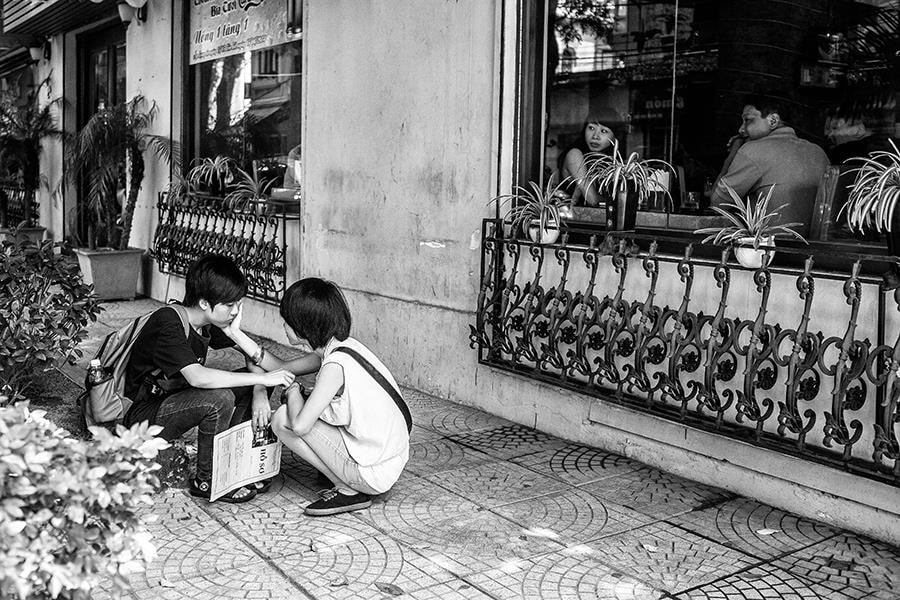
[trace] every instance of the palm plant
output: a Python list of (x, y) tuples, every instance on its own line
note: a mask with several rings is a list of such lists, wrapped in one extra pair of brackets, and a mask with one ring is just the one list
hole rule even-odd
[[(169, 138), (147, 132), (158, 112), (155, 101), (145, 111), (146, 99), (139, 95), (126, 102), (99, 109), (75, 136), (68, 149), (66, 160), (68, 178), (85, 177), (88, 197), (88, 244), (91, 249), (97, 248), (98, 241), (105, 239), (106, 245), (126, 249), (129, 243), (137, 197), (145, 174), (144, 152), (149, 150), (168, 165), (180, 163), (180, 152)], [(131, 173), (121, 213), (122, 232), (116, 244), (116, 222), (118, 213), (117, 190), (124, 185), (126, 170)]]
[[(41, 90), (50, 83), (48, 78), (32, 88), (23, 103), (17, 102), (15, 98), (7, 97), (0, 99), (0, 159), (9, 171), (18, 172), (25, 192), (23, 221), (26, 226), (31, 224), (33, 217), (31, 210), (34, 204), (37, 191), (45, 181), (40, 173), (40, 155), (42, 151), (42, 141), (46, 138), (61, 138), (64, 134), (56, 125), (54, 106), (59, 103), (59, 98), (41, 106), (38, 101)], [(4, 192), (0, 196), (0, 226), (7, 227), (7, 196)]]
[(736, 245), (752, 238), (754, 249), (759, 249), (760, 245), (776, 238), (791, 238), (807, 243), (804, 237), (792, 228), (803, 225), (801, 223), (773, 224), (779, 217), (784, 204), (773, 210), (768, 209), (775, 185), (770, 186), (765, 194), (760, 193), (755, 200), (748, 197), (745, 201), (727, 184), (721, 183), (733, 201), (710, 207), (716, 212), (728, 220), (729, 225), (724, 227), (713, 227), (698, 229), (694, 233), (708, 236), (701, 243), (729, 244)]
[(503, 219), (511, 223), (512, 232), (521, 229), (525, 234), (533, 223), (542, 232), (554, 227), (559, 227), (562, 223), (562, 218), (571, 206), (572, 201), (564, 190), (569, 181), (565, 180), (555, 183), (550, 179), (543, 189), (536, 182), (529, 182), (529, 187), (515, 186), (513, 193), (497, 196), (491, 200), (499, 206), (506, 203), (511, 204)]
[(847, 163), (860, 165), (849, 172), (856, 174), (847, 202), (841, 207), (838, 217), (845, 212), (849, 225), (860, 231), (870, 228), (880, 231), (891, 232), (894, 213), (900, 198), (900, 151), (893, 140), (889, 140), (893, 150), (886, 150), (871, 152), (868, 157), (860, 157), (849, 159)]

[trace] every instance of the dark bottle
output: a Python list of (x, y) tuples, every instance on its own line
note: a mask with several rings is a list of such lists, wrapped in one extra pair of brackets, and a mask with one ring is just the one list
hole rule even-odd
[(111, 378), (111, 374), (103, 367), (99, 359), (92, 359), (88, 368), (86, 380), (88, 386), (94, 386), (104, 382)]

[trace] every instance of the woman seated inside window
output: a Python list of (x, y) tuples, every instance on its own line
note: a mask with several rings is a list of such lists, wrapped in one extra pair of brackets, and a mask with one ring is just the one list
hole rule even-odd
[(596, 186), (584, 186), (584, 179), (586, 174), (585, 157), (591, 153), (599, 153), (612, 154), (616, 138), (612, 130), (598, 119), (589, 118), (583, 127), (581, 133), (565, 151), (558, 156), (558, 167), (561, 180), (568, 180), (566, 189), (574, 201), (574, 205), (585, 205), (593, 207), (599, 206), (600, 200)]

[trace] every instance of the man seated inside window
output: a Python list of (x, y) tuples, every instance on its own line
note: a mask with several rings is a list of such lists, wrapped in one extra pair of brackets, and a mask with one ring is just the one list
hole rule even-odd
[(752, 96), (745, 99), (742, 114), (742, 124), (737, 135), (730, 140), (729, 152), (713, 191), (712, 200), (713, 205), (732, 201), (724, 185), (729, 185), (739, 196), (756, 198), (760, 192), (766, 193), (771, 185), (776, 185), (768, 208), (774, 209), (784, 204), (780, 211), (779, 223), (800, 222), (801, 226), (794, 228), (802, 235), (808, 234), (819, 182), (830, 163), (824, 151), (814, 143), (798, 138), (793, 128), (789, 126), (787, 109), (783, 102), (764, 96)]

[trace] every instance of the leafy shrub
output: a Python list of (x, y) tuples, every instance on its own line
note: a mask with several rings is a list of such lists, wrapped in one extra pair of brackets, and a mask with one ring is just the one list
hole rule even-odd
[(101, 309), (91, 287), (83, 283), (78, 266), (57, 251), (64, 245), (47, 240), (38, 244), (26, 241), (19, 244), (4, 241), (0, 247), (0, 393), (14, 399), (22, 395), (37, 372), (51, 367), (61, 360), (75, 360), (83, 355), (77, 346), (87, 335), (86, 328), (90, 321), (95, 321)]
[(169, 444), (156, 436), (163, 428), (142, 423), (129, 429), (119, 426), (115, 434), (98, 427), (92, 428), (94, 441), (76, 440), (45, 418), (43, 411), (33, 411), (23, 402), (0, 409), (0, 598), (27, 600), (50, 598), (87, 599), (102, 579), (111, 579), (115, 596), (127, 590), (129, 574), (141, 571), (155, 556), (155, 549), (138, 515), (140, 505), (153, 505), (151, 495), (159, 485), (154, 472), (160, 468), (154, 461), (158, 451)]

